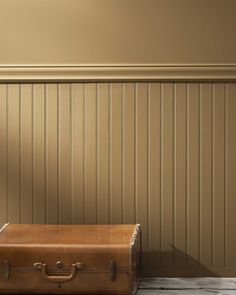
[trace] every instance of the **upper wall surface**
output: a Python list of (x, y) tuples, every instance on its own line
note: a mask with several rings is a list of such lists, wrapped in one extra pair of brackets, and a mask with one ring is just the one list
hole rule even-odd
[(236, 1), (232, 0), (137, 0), (50, 0), (33, 1), (29, 0), (0, 0), (0, 64), (5, 65), (14, 64), (131, 64), (179, 64), (184, 63), (203, 64), (236, 63), (236, 36), (235, 32), (236, 24)]

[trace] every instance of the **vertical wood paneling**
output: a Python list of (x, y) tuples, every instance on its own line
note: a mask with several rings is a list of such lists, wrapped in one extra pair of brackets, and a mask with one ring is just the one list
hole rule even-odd
[(12, 223), (18, 223), (21, 221), (20, 212), (20, 202), (21, 204), (20, 195), (20, 88), (18, 84), (8, 85), (8, 118), (7, 127), (8, 125), (7, 143), (8, 149), (7, 153), (8, 173), (7, 177), (8, 179), (8, 206), (9, 214), (8, 221)]
[(149, 168), (149, 211), (149, 233), (148, 237), (149, 241), (149, 249), (150, 253), (148, 262), (151, 269), (155, 269), (155, 265), (160, 265), (160, 256), (161, 244), (160, 234), (161, 224), (160, 220), (161, 212), (161, 185), (160, 181), (161, 179), (160, 175), (161, 151), (161, 133), (160, 135), (161, 127), (161, 83), (151, 83), (149, 86), (149, 131)]
[(104, 224), (109, 223), (109, 217), (110, 219), (109, 212), (109, 84), (100, 84), (98, 90), (99, 88), (98, 99), (98, 108), (97, 112), (98, 117), (97, 132), (97, 161), (98, 165), (97, 169), (98, 175), (97, 174), (98, 192), (98, 208), (97, 206), (98, 214), (98, 223)]
[[(47, 221), (46, 217), (46, 210), (47, 206), (46, 202), (45, 183), (45, 172), (46, 164), (45, 162), (46, 154), (45, 143), (46, 145), (45, 136), (45, 125), (47, 121), (45, 110), (45, 85), (35, 84), (33, 87), (33, 115), (34, 119), (33, 126), (33, 142), (34, 146), (33, 155), (33, 201), (33, 219), (34, 223), (44, 223)], [(52, 212), (52, 216), (56, 213)], [(56, 209), (57, 212), (57, 206)]]
[(187, 149), (188, 125), (187, 118), (188, 116), (187, 111), (188, 113), (187, 89), (186, 84), (175, 84), (174, 110), (175, 114), (174, 115), (174, 148), (174, 178), (174, 210), (175, 208), (174, 216), (175, 220), (174, 221), (175, 226), (174, 230), (175, 236), (175, 246), (177, 250), (174, 254), (175, 254), (174, 261), (176, 266), (185, 266), (186, 262), (186, 258), (184, 253), (186, 253), (187, 231), (186, 232), (187, 226), (186, 218), (187, 216), (187, 193), (188, 195), (187, 186), (187, 175), (188, 153)]
[(84, 114), (84, 84), (72, 84), (72, 114), (71, 112), (72, 120), (72, 167), (72, 203), (72, 223), (80, 223), (80, 224), (84, 222)]
[(196, 266), (196, 264), (199, 260), (199, 246), (200, 238), (199, 234), (200, 230), (199, 218), (200, 206), (199, 208), (200, 198), (200, 176), (199, 178), (200, 170), (200, 136), (200, 130), (199, 126), (200, 122), (200, 88), (198, 84), (189, 85), (188, 93), (189, 101), (189, 150), (188, 177), (189, 181), (188, 192), (188, 233), (188, 247), (187, 251), (188, 257), (187, 264), (191, 267)]
[(123, 91), (123, 124), (123, 223), (135, 223), (135, 186), (134, 188), (135, 182), (135, 168), (134, 170), (135, 154), (134, 152), (135, 148), (135, 136), (134, 132), (135, 128), (135, 100), (135, 87), (133, 83), (125, 83)]
[(227, 103), (228, 101), (227, 108), (227, 197), (226, 195), (227, 201), (226, 219), (227, 221), (226, 227), (227, 233), (227, 259), (226, 261), (227, 265), (232, 267), (236, 265), (236, 251), (235, 226), (236, 216), (235, 218), (236, 206), (236, 183), (235, 179), (236, 173), (236, 115), (235, 117), (236, 111), (236, 84), (227, 84)]
[(136, 86), (136, 154), (136, 172), (135, 180), (136, 186), (135, 190), (136, 196), (136, 222), (140, 223), (144, 229), (142, 237), (142, 245), (144, 253), (148, 251), (148, 199), (148, 83), (137, 83)]
[(96, 126), (97, 122), (97, 109), (96, 111), (97, 103), (97, 97), (96, 84), (86, 84), (85, 87), (85, 147), (85, 151), (84, 155), (85, 159), (85, 202), (84, 206), (85, 222), (86, 224), (96, 223), (97, 218), (96, 214), (97, 210), (97, 205), (96, 201), (97, 197), (97, 178), (96, 174), (97, 168), (96, 169), (97, 144), (96, 139), (97, 135), (96, 134), (97, 130)]
[(223, 267), (225, 262), (224, 260), (225, 246), (224, 232), (225, 226), (225, 204), (224, 200), (225, 182), (225, 172), (224, 168), (225, 164), (224, 162), (225, 148), (225, 144), (223, 139), (225, 138), (225, 84), (215, 84), (213, 90), (214, 90), (213, 95), (214, 104), (213, 105), (213, 115), (214, 113), (213, 122), (214, 126), (213, 143), (214, 152), (213, 155), (213, 185), (214, 183), (213, 190), (213, 265)]
[(173, 113), (174, 106), (173, 93), (173, 85), (169, 83), (163, 85), (163, 127), (162, 125), (163, 133), (163, 144), (162, 142), (163, 149), (162, 153), (163, 155), (163, 182), (162, 211), (162, 249), (165, 253), (165, 255), (162, 255), (162, 266), (169, 267), (173, 266), (173, 254), (172, 249), (174, 243), (174, 239), (173, 216), (173, 171), (173, 134)]
[(122, 223), (122, 138), (121, 140), (122, 132), (121, 128), (122, 126), (122, 87), (120, 83), (116, 83), (111, 85), (110, 110), (110, 168), (110, 219), (111, 223)]
[[(46, 87), (46, 107), (45, 105), (46, 112), (45, 116), (46, 120), (46, 126), (45, 130), (46, 132), (44, 140), (46, 141), (46, 203), (46, 210), (47, 223), (51, 224), (58, 223), (58, 86), (55, 84), (47, 84)], [(43, 115), (43, 107), (37, 109), (40, 115), (40, 109), (41, 111), (41, 119)], [(42, 90), (38, 89), (42, 94)], [(41, 171), (44, 169), (41, 167)], [(43, 134), (40, 135), (43, 136)]]
[(144, 274), (171, 276), (200, 275), (214, 276), (214, 274), (236, 276), (236, 241), (234, 231), (236, 204), (235, 200), (236, 150), (236, 106), (235, 102), (236, 92), (235, 83), (188, 83), (120, 82), (114, 83), (4, 84), (0, 84), (0, 223), (10, 222), (59, 223), (141, 223), (143, 232), (143, 260)]
[(200, 262), (207, 266), (211, 266), (212, 262), (212, 197), (212, 126), (212, 100), (212, 84), (202, 84), (201, 87), (202, 102), (201, 131), (201, 149), (202, 153), (201, 158), (202, 161), (201, 166), (201, 206), (200, 210), (201, 214), (200, 225)]
[(4, 224), (8, 219), (8, 204), (7, 173), (8, 166), (7, 163), (7, 130), (8, 126), (7, 119), (7, 111), (8, 113), (7, 106), (8, 101), (7, 98), (7, 90), (8, 86), (6, 85), (0, 85), (0, 110), (1, 114), (0, 119), (0, 197), (0, 224)]
[(59, 183), (58, 187), (59, 191), (58, 193), (59, 199), (59, 223), (66, 224), (71, 223), (71, 125), (71, 90), (69, 84), (63, 84), (59, 86), (58, 105), (58, 117), (58, 132), (59, 140), (58, 138), (59, 148), (58, 147), (59, 155), (59, 165), (58, 169), (59, 173)]
[(20, 210), (21, 220), (22, 223), (33, 223), (33, 213), (32, 190), (33, 186), (32, 169), (33, 168), (32, 164), (32, 85), (28, 84), (22, 84), (21, 87), (20, 113), (20, 128), (21, 132), (20, 143), (20, 157), (21, 161), (20, 170), (20, 184), (21, 206)]

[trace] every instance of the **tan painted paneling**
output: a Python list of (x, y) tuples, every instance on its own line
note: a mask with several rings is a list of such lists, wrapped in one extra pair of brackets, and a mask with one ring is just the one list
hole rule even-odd
[(174, 126), (173, 122), (174, 106), (174, 87), (172, 83), (162, 84), (162, 124), (161, 128), (162, 138), (161, 145), (162, 151), (161, 168), (162, 172), (161, 177), (161, 188), (162, 186), (161, 195), (162, 200), (161, 219), (161, 250), (169, 253), (161, 256), (161, 267), (173, 267), (174, 258), (172, 248), (174, 244), (174, 201), (174, 185), (173, 187), (174, 179), (173, 180), (174, 172)]
[[(148, 205), (149, 201), (148, 186), (148, 83), (138, 83), (134, 86), (136, 87), (135, 98), (135, 221), (141, 224), (144, 229), (142, 235), (143, 239), (142, 242), (142, 246), (144, 253), (148, 251)], [(144, 259), (143, 263), (146, 265), (146, 261)]]
[(84, 181), (85, 183), (84, 192), (84, 207), (85, 223), (90, 224), (96, 223), (97, 219), (97, 158), (96, 160), (97, 154), (97, 106), (97, 84), (85, 84), (85, 107), (84, 112), (85, 120), (84, 124), (85, 132), (84, 142), (85, 146), (84, 148), (85, 166), (85, 177)]
[[(41, 89), (38, 88), (38, 95), (40, 101), (44, 101), (45, 105), (45, 115), (44, 113), (44, 105), (39, 109), (40, 113), (41, 120), (45, 117), (45, 129), (42, 129), (44, 124), (41, 122), (39, 129), (39, 131), (41, 127), (41, 136), (43, 136), (41, 139), (45, 146), (46, 141), (46, 152), (45, 150), (46, 163), (43, 162), (45, 161), (41, 152), (38, 153), (42, 155), (41, 156), (40, 173), (44, 174), (44, 167), (46, 167), (45, 183), (46, 187), (46, 208), (44, 214), (38, 217), (38, 219), (34, 221), (38, 223), (44, 222), (42, 220), (43, 217), (49, 223), (57, 223), (59, 220), (58, 207), (59, 209), (58, 196), (59, 192), (58, 187), (59, 178), (58, 177), (58, 166), (59, 154), (58, 152), (59, 146), (58, 123), (59, 119), (58, 112), (59, 114), (58, 105), (58, 85), (54, 84), (46, 84), (45, 96), (44, 96), (42, 87)], [(35, 96), (36, 94), (36, 87), (40, 87), (37, 83), (35, 86)], [(43, 199), (43, 194), (40, 198)], [(39, 196), (41, 193), (39, 191)], [(45, 138), (44, 135), (44, 131), (45, 133)], [(43, 146), (40, 147), (43, 149)]]
[(212, 228), (212, 186), (212, 123), (212, 105), (213, 101), (212, 96), (212, 84), (201, 84), (200, 93), (200, 143), (201, 141), (200, 153), (200, 217), (200, 262), (207, 265), (212, 265), (212, 239), (213, 235)]
[(7, 148), (7, 141), (8, 143), (7, 134), (8, 130), (7, 129), (7, 124), (6, 122), (8, 121), (7, 114), (7, 105), (8, 101), (7, 92), (7, 85), (0, 85), (0, 108), (1, 112), (0, 121), (0, 137), (1, 135), (0, 142), (0, 196), (1, 204), (0, 223), (3, 224), (8, 220), (8, 207), (9, 203), (8, 198), (8, 194), (7, 187), (8, 181), (7, 179), (8, 175)]
[(98, 216), (97, 222), (102, 224), (105, 223), (109, 223), (110, 218), (109, 203), (109, 84), (100, 84), (98, 89), (97, 112), (97, 158), (97, 174), (98, 196), (97, 194), (98, 199), (97, 208), (98, 212)]
[(9, 85), (8, 88), (7, 98), (8, 100), (8, 107), (7, 111), (8, 115), (6, 125), (7, 123), (7, 173), (8, 185), (7, 189), (8, 203), (8, 221), (12, 223), (19, 223), (21, 220), (21, 200), (20, 179), (21, 181), (20, 172), (20, 164), (21, 160), (20, 153), (20, 136), (21, 132), (20, 127), (20, 101), (21, 95), (20, 86), (17, 84), (13, 85)]
[(32, 223), (33, 219), (32, 210), (33, 202), (32, 198), (33, 186), (33, 169), (32, 165), (33, 161), (32, 155), (33, 157), (33, 124), (32, 117), (33, 119), (32, 98), (32, 85), (26, 84), (22, 84), (20, 90), (20, 188), (21, 204), (20, 213), (22, 223)]
[(123, 223), (134, 223), (135, 217), (135, 87), (134, 83), (124, 83), (123, 88), (123, 110), (122, 108), (123, 116), (123, 163), (123, 189), (122, 193), (123, 197)]
[(199, 254), (200, 246), (199, 248), (200, 238), (200, 205), (199, 207), (200, 201), (200, 99), (199, 101), (200, 93), (200, 85), (196, 84), (190, 84), (188, 88), (188, 142), (188, 153), (189, 159), (187, 168), (188, 176), (188, 189), (187, 193), (188, 199), (187, 213), (188, 211), (187, 230), (188, 239), (187, 250), (187, 254), (195, 260), (187, 259), (187, 263), (190, 267), (196, 265), (194, 261), (199, 261)]
[(59, 223), (66, 224), (71, 223), (71, 212), (72, 208), (71, 199), (71, 155), (72, 155), (71, 148), (71, 133), (72, 129), (71, 122), (71, 85), (67, 84), (59, 84), (58, 107), (58, 145), (59, 143), (58, 150), (58, 169), (59, 177), (58, 181), (59, 183), (58, 187), (59, 207)]
[[(51, 173), (49, 168), (46, 175), (46, 162), (47, 150), (50, 150), (50, 145), (46, 146), (47, 139), (46, 136), (46, 126), (48, 119), (45, 112), (46, 106), (46, 102), (45, 85), (41, 84), (37, 84), (33, 86), (33, 97), (32, 101), (33, 109), (33, 169), (32, 173), (33, 179), (33, 208), (32, 210), (34, 223), (39, 223), (50, 222), (50, 218), (53, 218), (54, 214), (55, 214), (53, 209), (51, 216), (48, 220), (47, 217), (47, 211), (53, 208), (47, 208), (47, 199), (46, 201), (48, 195), (46, 191), (46, 177)], [(50, 184), (52, 186), (53, 184), (53, 180)], [(55, 161), (53, 165), (56, 165)], [(53, 99), (51, 96), (50, 100)], [(53, 151), (55, 154), (55, 149)]]
[[(153, 83), (149, 85), (149, 110), (148, 133), (149, 155), (148, 159), (149, 163), (148, 168), (148, 179), (149, 215), (148, 226), (149, 224), (148, 233), (149, 231), (148, 240), (148, 249), (149, 253), (147, 262), (149, 263), (149, 268), (154, 272), (158, 264), (160, 266), (161, 248), (161, 216), (162, 212), (161, 201), (161, 131), (161, 102), (162, 104), (161, 95), (161, 91), (162, 87), (161, 83)], [(155, 128), (151, 128), (151, 126), (155, 126)], [(152, 234), (154, 233), (160, 233), (158, 234)]]
[(149, 63), (236, 63), (236, 39), (235, 34), (236, 20), (235, 16), (236, 4), (234, 0), (140, 0), (50, 0), (33, 1), (29, 0), (0, 0), (0, 64), (103, 64), (132, 63), (136, 64)]
[(234, 84), (227, 84), (227, 92), (226, 117), (226, 158), (227, 156), (226, 163), (226, 222), (226, 266), (234, 267), (236, 260), (236, 241), (235, 237), (233, 233), (235, 225), (236, 199), (236, 183), (235, 179), (236, 171), (236, 127), (235, 129), (236, 124), (235, 120), (236, 120), (235, 114), (236, 110), (236, 101), (235, 97), (236, 85)]
[(122, 127), (121, 122), (122, 118), (121, 114), (122, 110), (122, 87), (121, 83), (110, 84), (110, 88), (111, 93), (110, 100), (110, 223), (122, 223), (122, 206), (123, 208), (122, 199), (122, 138)]
[(226, 100), (225, 96), (226, 86), (223, 84), (219, 84), (217, 85), (213, 85), (213, 164), (212, 168), (213, 186), (213, 202), (212, 206), (213, 214), (212, 219), (213, 217), (213, 265), (219, 266), (224, 265), (225, 261), (225, 238), (221, 238), (225, 236), (225, 225), (226, 227), (225, 218), (225, 198), (221, 196), (225, 196), (225, 140), (223, 140), (225, 137), (225, 110)]
[(143, 230), (143, 265), (145, 274), (154, 275), (179, 275), (212, 276), (217, 275), (236, 276), (236, 241), (234, 232), (236, 203), (235, 204), (236, 118), (236, 83), (156, 83), (152, 82), (126, 83), (115, 83), (19, 84), (0, 84), (0, 105), (1, 109), (0, 126), (0, 223), (11, 222), (56, 223), (127, 223), (140, 222)]
[[(189, 97), (187, 97), (187, 84), (178, 84), (174, 86), (174, 112), (173, 116), (174, 136), (174, 157), (173, 161), (174, 171), (173, 187), (174, 193), (174, 210), (173, 214), (174, 222), (174, 243), (175, 247), (185, 253), (186, 253), (187, 249), (187, 211), (189, 192), (188, 180), (189, 174), (189, 149), (187, 149), (187, 145), (189, 137), (189, 124), (188, 117)], [(176, 252), (174, 256), (174, 263), (178, 266), (186, 267), (186, 257), (177, 252)]]
[(84, 108), (84, 84), (72, 84), (72, 111), (71, 115), (72, 125), (72, 156), (72, 169), (71, 180), (72, 188), (71, 186), (72, 206), (72, 223), (83, 223), (84, 219), (84, 119), (85, 115)]

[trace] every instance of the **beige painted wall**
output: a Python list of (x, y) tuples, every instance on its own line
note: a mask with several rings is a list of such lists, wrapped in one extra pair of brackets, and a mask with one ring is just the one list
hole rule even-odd
[(236, 84), (224, 83), (87, 83), (70, 84), (0, 84), (0, 223), (10, 222), (15, 223), (141, 223), (143, 232), (144, 274), (169, 276), (178, 275), (211, 276), (218, 275), (236, 276), (236, 240), (235, 236), (236, 188), (235, 176), (236, 172)]
[(0, 64), (100, 64), (133, 63), (137, 64), (150, 63), (236, 63), (236, 36), (235, 32), (236, 24), (236, 0), (230, 0), (49, 0), (34, 1), (30, 0), (0, 0)]

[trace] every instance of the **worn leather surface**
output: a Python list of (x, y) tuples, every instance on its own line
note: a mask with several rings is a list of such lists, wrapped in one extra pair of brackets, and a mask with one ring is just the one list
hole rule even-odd
[(129, 246), (130, 241), (136, 225), (42, 225), (34, 224), (36, 225), (24, 224), (26, 225), (9, 224), (6, 228), (0, 235), (0, 245), (11, 245), (15, 244), (34, 245), (42, 244), (55, 245), (90, 245), (92, 244), (100, 246), (124, 245)]

